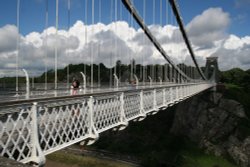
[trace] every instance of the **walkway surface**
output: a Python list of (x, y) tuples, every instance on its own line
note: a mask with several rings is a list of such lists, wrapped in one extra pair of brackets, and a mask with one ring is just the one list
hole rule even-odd
[[(31, 91), (28, 98), (24, 91), (19, 94), (17, 95), (16, 96), (15, 92), (0, 92), (0, 106), (5, 102), (12, 102), (26, 100), (31, 100), (47, 98), (62, 97), (68, 96), (72, 96), (72, 90), (70, 89), (60, 89), (56, 90), (46, 90), (48, 91), (43, 90), (39, 90)], [(133, 85), (127, 85), (122, 87), (116, 88), (105, 87), (97, 88), (92, 88), (80, 89), (78, 90), (76, 95), (91, 95), (101, 93), (105, 93), (117, 91), (117, 92), (122, 91), (128, 91), (144, 89), (157, 88), (165, 86), (173, 86), (177, 84), (168, 82), (163, 84), (145, 85), (137, 85), (139, 86)]]

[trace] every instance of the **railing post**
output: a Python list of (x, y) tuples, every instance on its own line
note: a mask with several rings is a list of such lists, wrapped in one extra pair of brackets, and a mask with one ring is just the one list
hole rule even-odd
[(126, 118), (124, 107), (124, 92), (122, 92), (120, 96), (121, 107), (120, 105), (121, 109), (120, 107), (121, 112), (120, 116), (121, 126), (119, 129), (119, 130), (123, 130), (124, 129), (128, 126), (128, 122)]
[(141, 113), (144, 109), (143, 98), (143, 91), (141, 89), (140, 94), (140, 111)]
[(34, 102), (31, 109), (31, 137), (30, 141), (31, 147), (31, 156), (30, 158), (31, 162), (35, 163), (40, 166), (40, 165), (44, 165), (46, 160), (39, 143), (39, 139), (38, 126), (37, 117), (38, 113), (37, 104), (38, 103)]
[(120, 105), (121, 109), (120, 107), (121, 113), (121, 121), (123, 119), (122, 116), (124, 115), (125, 117), (124, 106), (124, 92), (122, 92), (120, 96), (121, 107)]
[(186, 88), (186, 97), (190, 96), (189, 95), (189, 85), (187, 85)]
[(192, 88), (193, 90), (193, 85), (191, 83), (189, 91), (189, 96), (192, 96), (192, 91), (193, 93)]
[(194, 95), (196, 92), (196, 84), (193, 85), (193, 91), (192, 89), (193, 93), (192, 95)]
[(178, 92), (179, 86), (177, 86), (175, 87), (176, 91), (176, 99), (175, 102), (178, 98), (179, 100), (179, 90)]
[(157, 111), (157, 104), (156, 93), (156, 89), (153, 90), (153, 94), (154, 104), (153, 102), (154, 106), (154, 110)]
[(171, 100), (170, 97), (171, 99), (170, 94), (170, 88), (166, 88), (165, 91), (165, 98), (166, 102), (166, 106), (167, 108), (170, 103)]
[(23, 71), (25, 73), (26, 81), (26, 99), (29, 99), (30, 95), (30, 88), (29, 77), (28, 73), (24, 68)]
[(148, 77), (150, 81), (150, 88), (152, 85), (152, 79), (149, 75)]
[(189, 91), (189, 96), (193, 95), (192, 94), (192, 89), (193, 85), (191, 83)]
[(139, 82), (139, 80), (137, 76), (136, 75), (135, 73), (134, 76), (134, 77), (136, 81), (136, 88), (138, 88)]
[(116, 74), (112, 74), (114, 75), (114, 85), (116, 89), (117, 91), (119, 87), (119, 79)]
[(82, 75), (83, 83), (83, 90), (85, 94), (86, 92), (86, 75), (82, 72), (79, 73)]
[(144, 107), (143, 94), (143, 90), (141, 90), (140, 95), (140, 117), (138, 121), (141, 121), (146, 118), (146, 115), (144, 111)]
[(184, 95), (184, 91), (183, 86), (182, 84), (180, 87), (181, 94), (180, 92), (181, 96), (180, 98), (183, 99)]
[(173, 102), (173, 88), (171, 86), (169, 90), (170, 96), (170, 104), (174, 103)]
[(187, 95), (187, 86), (185, 84), (184, 89), (184, 96), (186, 99)]
[(163, 106), (167, 105), (166, 104), (166, 90), (167, 89), (163, 88)]
[(190, 96), (192, 96), (193, 90), (193, 83), (190, 87)]
[[(93, 107), (94, 109), (93, 102), (93, 96), (90, 96), (89, 101), (88, 99), (89, 115), (89, 127), (88, 134), (89, 138), (86, 144), (89, 145), (93, 144), (99, 137), (99, 135), (95, 127), (94, 122), (94, 118)], [(85, 141), (84, 141), (79, 144), (81, 145), (85, 145)]]
[(94, 126), (94, 122), (93, 118), (94, 120), (93, 115), (93, 98), (94, 97), (90, 96), (88, 101), (89, 115), (89, 131), (88, 132), (90, 136), (92, 132), (92, 127)]
[(160, 77), (158, 77), (160, 82), (160, 85), (162, 85), (162, 78)]

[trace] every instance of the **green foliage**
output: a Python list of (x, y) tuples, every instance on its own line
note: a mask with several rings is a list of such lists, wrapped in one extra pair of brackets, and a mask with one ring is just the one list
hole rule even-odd
[(221, 78), (221, 82), (231, 84), (237, 85), (241, 87), (250, 92), (250, 70), (244, 71), (243, 70), (238, 68), (236, 68), (226, 71), (222, 72)]
[(129, 165), (117, 162), (101, 159), (96, 158), (88, 156), (83, 156), (71, 154), (66, 153), (61, 151), (62, 152), (56, 152), (47, 156), (48, 159), (54, 161), (64, 164), (71, 165), (77, 165), (77, 167), (130, 167)]
[(183, 160), (182, 165), (179, 166), (182, 167), (237, 167), (237, 166), (220, 157), (216, 157), (211, 155), (209, 155), (202, 153), (197, 154), (197, 152), (195, 152), (185, 151), (183, 154)]
[[(250, 118), (250, 69), (245, 71), (242, 70), (238, 68), (235, 68), (230, 70), (222, 72), (222, 76), (221, 81), (225, 83), (226, 88), (224, 93), (224, 97), (227, 98), (232, 99), (237, 101), (243, 105), (247, 116)], [(247, 125), (249, 124), (244, 124), (244, 126)]]
[(238, 68), (236, 68), (228, 71), (222, 72), (222, 76), (221, 80), (225, 83), (226, 88), (224, 93), (223, 93), (225, 98), (232, 99), (237, 101), (243, 105), (246, 114), (248, 118), (249, 119), (242, 119), (242, 120), (238, 126), (239, 130), (240, 130), (239, 137), (243, 139), (244, 138), (248, 135), (250, 135), (250, 119), (249, 121), (250, 115), (250, 69), (245, 71), (242, 70)]
[(243, 140), (248, 136), (250, 136), (250, 101), (250, 97), (249, 90), (241, 86), (232, 84), (225, 84), (226, 88), (224, 93), (224, 97), (226, 98), (235, 100), (242, 104), (244, 108), (244, 110), (248, 118), (242, 118), (237, 127), (238, 131), (239, 131), (238, 136), (238, 138)]
[[(6, 82), (4, 83), (15, 83), (16, 81), (16, 77), (2, 77), (4, 78), (0, 78), (0, 84), (2, 81), (2, 83)], [(25, 77), (19, 77), (18, 80), (19, 78), (19, 83), (25, 83), (26, 81)]]
[(229, 84), (225, 84), (226, 88), (224, 93), (223, 94), (225, 98), (232, 99), (239, 102), (239, 103), (243, 105), (245, 111), (249, 119), (250, 117), (250, 93), (248, 89), (244, 87), (240, 86), (242, 85)]
[[(104, 85), (110, 81), (111, 76), (113, 80), (113, 75), (115, 70), (118, 77), (119, 78), (120, 78), (122, 82), (128, 81), (131, 70), (131, 64), (124, 64), (119, 60), (118, 59), (115, 66), (110, 68), (106, 67), (103, 63), (97, 64), (93, 64), (93, 76), (94, 82), (98, 82), (98, 72), (100, 69), (100, 79), (102, 84)], [(64, 84), (67, 80), (67, 71), (69, 68), (70, 82), (74, 78), (81, 80), (82, 78), (80, 74), (80, 72), (84, 72), (86, 76), (87, 81), (90, 81), (91, 71), (91, 66), (90, 64), (86, 64), (80, 63), (82, 64), (70, 64), (64, 68), (62, 69), (58, 69), (57, 72), (57, 76), (58, 82), (64, 82)], [(140, 64), (136, 64), (135, 60), (133, 60), (132, 63), (133, 68), (133, 72), (132, 73), (136, 74), (139, 80), (142, 81), (142, 68), (146, 69), (148, 74), (150, 73), (150, 68), (151, 70), (152, 65), (148, 65), (144, 66)], [(158, 79), (161, 75), (161, 70), (166, 66), (157, 64), (153, 65), (155, 70), (155, 78)], [(47, 73), (47, 79), (48, 83), (53, 83), (54, 81), (55, 75), (55, 71), (50, 69)], [(15, 77), (8, 77), (10, 78), (4, 77), (6, 78), (0, 78), (0, 85), (3, 83), (15, 83)], [(42, 76), (35, 77), (34, 82), (37, 83), (44, 83), (45, 81), (45, 73), (44, 73), (40, 75)], [(21, 83), (25, 83), (25, 78), (21, 76), (19, 82)], [(194, 67), (186, 66), (188, 71)], [(182, 64), (182, 69), (184, 65), (185, 66), (186, 65)], [(178, 66), (180, 67), (180, 63)]]

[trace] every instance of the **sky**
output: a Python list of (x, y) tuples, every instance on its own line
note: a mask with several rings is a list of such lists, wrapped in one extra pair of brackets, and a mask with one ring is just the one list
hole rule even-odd
[[(91, 63), (92, 59), (96, 64), (101, 62), (108, 66), (112, 66), (118, 59), (125, 63), (129, 63), (129, 59), (134, 58), (136, 62), (145, 64), (158, 63), (166, 63), (162, 57), (148, 40), (139, 27), (124, 7), (120, 0), (94, 0), (94, 10), (92, 13), (92, 0), (75, 0), (70, 0), (70, 10), (68, 10), (68, 4), (69, 0), (59, 0), (59, 20), (58, 35), (56, 35), (55, 22), (55, 16), (56, 0), (48, 0), (48, 27), (46, 27), (45, 17), (46, 11), (46, 0), (20, 0), (20, 18), (19, 35), (17, 27), (17, 0), (0, 0), (0, 69), (14, 70), (16, 66), (16, 55), (19, 54), (19, 67), (27, 69), (31, 73), (40, 73), (44, 71), (45, 67), (53, 69), (54, 65), (55, 46), (57, 46), (58, 52), (58, 65), (60, 69), (70, 63), (74, 64), (83, 63)], [(250, 0), (208, 0), (204, 1), (196, 0), (178, 0), (180, 12), (186, 27), (187, 33), (192, 44), (198, 61), (201, 67), (205, 64), (206, 57), (213, 56), (218, 56), (219, 66), (221, 70), (227, 70), (232, 68), (239, 67), (246, 70), (250, 68)], [(176, 22), (170, 8), (169, 3), (165, 0), (132, 0), (140, 15), (161, 44), (169, 56), (177, 63), (184, 62), (188, 64), (192, 64), (189, 54), (183, 41)], [(17, 38), (19, 49), (17, 53)], [(87, 13), (86, 10), (86, 1), (87, 1)]]

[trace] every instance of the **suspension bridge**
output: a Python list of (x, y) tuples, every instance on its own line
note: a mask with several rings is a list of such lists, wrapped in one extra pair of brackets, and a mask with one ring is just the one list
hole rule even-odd
[[(24, 163), (34, 163), (40, 165), (45, 164), (45, 156), (59, 150), (76, 143), (83, 145), (88, 145), (92, 144), (99, 138), (99, 134), (110, 129), (115, 130), (122, 130), (128, 126), (130, 121), (141, 121), (147, 117), (176, 104), (184, 100), (216, 86), (217, 72), (217, 57), (211, 57), (207, 59), (206, 68), (202, 70), (199, 66), (194, 52), (183, 23), (177, 1), (175, 0), (164, 1), (160, 0), (153, 0), (152, 9), (152, 24), (155, 24), (156, 13), (159, 12), (159, 24), (163, 25), (163, 19), (165, 15), (176, 27), (175, 31), (178, 35), (175, 39), (175, 43), (181, 43), (186, 47), (186, 51), (191, 59), (182, 59), (181, 63), (172, 59), (176, 55), (171, 55), (165, 46), (169, 43), (164, 44), (153, 32), (151, 27), (146, 22), (146, 13), (148, 13), (145, 0), (139, 3), (143, 3), (143, 9), (139, 10), (136, 5), (136, 0), (110, 0), (111, 8), (110, 18), (117, 22), (118, 18), (118, 8), (122, 19), (122, 11), (127, 14), (131, 26), (140, 28), (143, 39), (143, 46), (151, 45), (160, 58), (160, 64), (154, 65), (149, 63), (145, 63), (148, 57), (144, 56), (141, 59), (141, 65), (137, 67), (134, 60), (134, 55), (127, 56), (128, 62), (125, 72), (120, 72), (117, 65), (106, 69), (109, 72), (108, 83), (103, 83), (102, 80), (100, 64), (94, 68), (95, 50), (99, 51), (97, 55), (101, 57), (106, 48), (101, 49), (102, 43), (98, 45), (98, 50), (89, 37), (93, 31), (85, 29), (85, 42), (90, 41), (90, 58), (89, 65), (84, 64), (83, 69), (72, 77), (70, 70), (70, 66), (67, 66), (65, 76), (67, 81), (61, 81), (58, 78), (58, 70), (59, 48), (58, 43), (54, 43), (54, 68), (53, 72), (54, 78), (53, 82), (49, 82), (48, 72), (49, 66), (45, 63), (44, 71), (43, 75), (44, 83), (36, 83), (34, 78), (39, 76), (31, 75), (32, 71), (25, 70), (25, 65), (20, 66), (20, 36), (17, 37), (16, 54), (16, 67), (14, 76), (8, 69), (4, 69), (5, 75), (1, 78), (0, 113), (0, 155)], [(101, 0), (84, 0), (85, 4), (85, 22), (87, 23), (89, 16), (95, 25), (95, 9), (98, 1), (99, 22), (101, 19), (101, 11), (102, 7)], [(117, 55), (122, 55), (117, 38), (110, 41), (114, 51), (110, 55), (110, 60), (114, 65), (118, 60)], [(81, 85), (73, 94), (69, 83), (72, 78), (77, 76), (80, 77)], [(56, 4), (55, 17), (56, 15), (55, 25), (56, 29), (55, 36), (58, 36), (59, 0), (55, 0)], [(68, 0), (67, 11), (68, 30), (70, 27), (71, 1)], [(17, 0), (17, 28), (19, 34), (19, 21), (21, 0)], [(45, 27), (48, 28), (48, 11), (49, 1), (47, 0), (45, 9)], [(15, 78), (15, 83), (4, 84), (6, 77)], [(48, 50), (46, 50), (44, 60), (48, 59)], [(182, 55), (181, 49), (177, 49), (176, 54)], [(186, 60), (191, 60), (191, 65), (187, 64)], [(115, 31), (118, 31), (115, 21)], [(91, 16), (88, 15), (91, 9)], [(44, 45), (47, 45), (47, 39)]]

